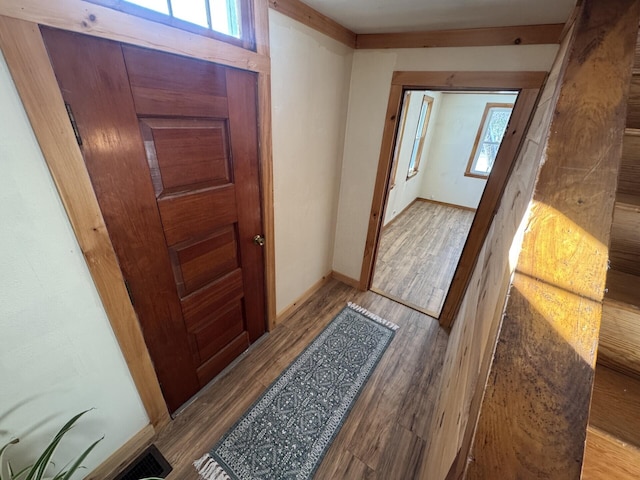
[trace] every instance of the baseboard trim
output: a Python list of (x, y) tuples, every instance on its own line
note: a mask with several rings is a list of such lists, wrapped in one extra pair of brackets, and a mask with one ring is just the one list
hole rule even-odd
[(279, 313), (276, 316), (276, 326), (292, 315), (312, 296), (332, 279), (332, 272), (328, 272), (308, 289), (296, 300), (285, 308)]
[(418, 198), (418, 197), (413, 200), (404, 208), (398, 213), (386, 224), (381, 227), (381, 232), (385, 231), (388, 228), (403, 214), (418, 201), (423, 200)]
[(360, 290), (361, 289), (360, 285), (360, 281), (335, 271), (332, 271), (331, 274), (332, 278), (344, 284)]
[(104, 461), (88, 475), (83, 480), (99, 480), (112, 479), (132, 462), (146, 447), (150, 445), (156, 432), (153, 426), (149, 424), (137, 433)]
[(418, 201), (436, 204), (445, 206), (459, 209), (469, 211), (476, 212), (477, 209), (475, 208), (464, 206), (439, 201), (435, 200), (419, 197), (415, 199)]

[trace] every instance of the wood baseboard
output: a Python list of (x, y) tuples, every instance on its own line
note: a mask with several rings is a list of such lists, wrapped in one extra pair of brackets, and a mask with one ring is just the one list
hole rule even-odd
[(332, 279), (333, 272), (328, 272), (308, 289), (296, 300), (281, 311), (276, 317), (276, 326), (292, 315), (313, 295)]
[(382, 232), (383, 232), (390, 227), (393, 223), (395, 221), (412, 206), (418, 201), (419, 201), (419, 198), (416, 198), (413, 200), (405, 207), (398, 213), (386, 224), (382, 226), (381, 231)]
[(464, 206), (439, 201), (435, 200), (419, 197), (415, 200), (418, 201), (436, 204), (445, 206), (459, 209), (469, 211), (476, 212), (477, 209), (475, 208)]
[(149, 424), (137, 433), (121, 447), (117, 450), (88, 475), (83, 480), (100, 480), (111, 479), (124, 469), (128, 464), (148, 446), (152, 443), (152, 440), (156, 432), (153, 426)]
[(360, 281), (338, 272), (332, 271), (330, 276), (336, 280), (349, 286), (362, 290), (360, 285)]

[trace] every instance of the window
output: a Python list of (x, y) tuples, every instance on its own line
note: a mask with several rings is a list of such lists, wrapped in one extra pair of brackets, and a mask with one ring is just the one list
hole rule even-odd
[(411, 97), (412, 92), (409, 91), (404, 93), (404, 97), (402, 103), (402, 110), (400, 124), (400, 129), (396, 137), (395, 144), (394, 154), (392, 164), (392, 171), (390, 179), (390, 185), (389, 189), (393, 189), (395, 186), (395, 182), (399, 160), (398, 154), (399, 156), (400, 146), (401, 142), (404, 135), (407, 117), (407, 112)]
[(428, 95), (424, 95), (422, 103), (412, 149), (407, 175), (407, 179), (415, 176), (418, 172), (419, 165), (426, 134), (427, 128), (432, 106), (434, 99)]
[(157, 22), (162, 23), (195, 33), (208, 36), (247, 48), (254, 48), (253, 29), (251, 17), (250, 0), (87, 0), (89, 1)]
[(507, 128), (513, 107), (513, 104), (494, 103), (488, 103), (485, 108), (471, 156), (466, 169), (465, 175), (480, 178), (488, 178), (496, 158), (501, 143)]

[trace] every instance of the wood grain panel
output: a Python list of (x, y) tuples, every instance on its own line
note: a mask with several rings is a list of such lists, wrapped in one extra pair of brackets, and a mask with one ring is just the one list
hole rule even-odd
[(269, 0), (269, 5), (272, 9), (290, 17), (299, 22), (352, 48), (356, 48), (356, 34), (335, 21), (302, 2), (298, 0)]
[(627, 110), (627, 114), (626, 127), (634, 129), (640, 129), (640, 75), (633, 75), (629, 89), (629, 98)]
[(431, 31), (395, 33), (367, 34), (358, 34), (356, 40), (356, 48), (361, 49), (410, 48), (445, 47), (461, 47), (507, 45), (554, 44), (560, 43), (560, 37), (565, 24), (547, 24), (545, 25), (530, 25), (468, 29), (458, 29)]
[[(174, 245), (195, 237), (202, 237), (225, 225), (237, 222), (237, 210), (227, 205), (235, 199), (236, 188), (233, 184), (220, 187), (209, 188), (195, 193), (174, 195), (158, 199), (158, 206), (164, 228), (167, 244)], [(211, 215), (213, 211), (217, 215)]]
[(179, 245), (169, 250), (172, 258), (172, 263), (180, 295), (183, 297), (212, 281), (221, 275), (238, 267), (237, 244), (235, 229), (230, 226), (223, 228), (201, 241), (184, 245)]
[(634, 447), (624, 443), (603, 431), (597, 428), (589, 427), (587, 434), (585, 458), (581, 479), (586, 480), (637, 480), (640, 476), (640, 449)]
[(623, 153), (618, 182), (618, 193), (632, 195), (640, 197), (640, 130), (626, 129), (623, 146)]
[(201, 384), (205, 385), (213, 378), (217, 375), (235, 359), (239, 357), (249, 346), (248, 332), (243, 332), (234, 339), (225, 347), (215, 355), (208, 360), (197, 369), (197, 374)]
[[(226, 117), (228, 113), (226, 97), (226, 83), (225, 70), (223, 66), (207, 62), (200, 62), (179, 56), (123, 45), (123, 51), (136, 109), (138, 115), (154, 115), (208, 117)], [(183, 73), (189, 71), (188, 76)]]
[(117, 258), (110, 239), (78, 145), (68, 119), (63, 99), (37, 24), (0, 16), (0, 46), (64, 206), (94, 282), (145, 409), (152, 424), (156, 426), (165, 424), (170, 418), (136, 314), (131, 304)]
[(609, 270), (607, 276), (607, 286), (606, 299), (628, 304), (640, 308), (640, 295), (637, 293), (640, 292), (640, 277), (615, 270)]
[(243, 284), (242, 271), (237, 269), (203, 288), (182, 299), (182, 309), (188, 330), (192, 332), (202, 327), (202, 324), (211, 321), (211, 316), (228, 303), (233, 302), (243, 297)]
[[(603, 306), (602, 320), (598, 350), (598, 362), (615, 369), (640, 376), (640, 351), (638, 347), (640, 343), (640, 307), (606, 299)], [(636, 303), (640, 302), (638, 295), (639, 290), (635, 290)]]
[(243, 307), (241, 301), (235, 301), (222, 310), (218, 312), (212, 322), (193, 332), (198, 346), (201, 362), (204, 363), (216, 354), (236, 337), (244, 331)]
[(634, 378), (598, 364), (596, 370), (589, 420), (589, 424), (610, 434), (622, 441), (640, 447), (640, 402), (640, 378)]
[(615, 207), (613, 223), (611, 228), (610, 259), (611, 268), (623, 272), (640, 276), (640, 196), (622, 195), (618, 195)]
[[(625, 125), (624, 113), (640, 10), (636, 0), (585, 0), (576, 27), (574, 44), (569, 51), (569, 59), (546, 145), (546, 160), (541, 166), (513, 282), (507, 301), (505, 313), (471, 452), (467, 479), (502, 478), (580, 479), (589, 407), (607, 266), (607, 251), (618, 171)], [(583, 93), (597, 91), (598, 95), (591, 97)], [(601, 40), (594, 45), (594, 35)]]
[[(236, 199), (238, 214), (238, 244), (242, 253), (241, 264), (244, 274), (246, 326), (251, 343), (256, 340), (265, 332), (264, 269), (255, 267), (264, 265), (263, 247), (254, 244), (253, 239), (255, 235), (264, 234), (260, 209), (256, 209), (256, 205), (261, 205), (260, 191), (258, 134), (257, 123), (257, 79), (255, 75), (227, 68), (228, 99), (230, 108), (229, 125), (232, 145), (234, 145), (233, 159), (234, 163), (234, 180), (237, 184), (254, 186), (254, 188), (236, 189)], [(274, 240), (266, 238), (267, 242)]]
[(157, 196), (179, 191), (185, 187), (202, 186), (212, 186), (230, 183), (228, 146), (225, 123), (219, 121), (141, 118), (140, 125), (155, 191)]

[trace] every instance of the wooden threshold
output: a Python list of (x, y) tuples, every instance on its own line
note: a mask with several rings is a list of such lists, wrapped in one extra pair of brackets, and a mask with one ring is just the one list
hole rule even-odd
[(637, 480), (640, 476), (640, 449), (625, 443), (596, 427), (589, 426), (587, 431), (586, 448), (581, 480)]
[(369, 290), (377, 294), (394, 301), (395, 302), (403, 305), (411, 309), (429, 316), (437, 320), (439, 315), (437, 312), (430, 311), (410, 302), (407, 301), (398, 296), (391, 294), (385, 292), (372, 286)]

